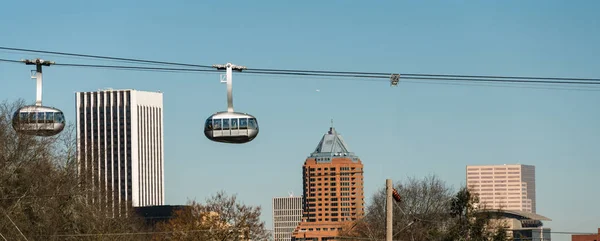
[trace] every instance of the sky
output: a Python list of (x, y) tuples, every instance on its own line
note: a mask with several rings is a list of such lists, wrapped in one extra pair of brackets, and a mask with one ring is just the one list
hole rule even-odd
[[(202, 133), (204, 120), (214, 112), (226, 110), (226, 86), (219, 82), (219, 74), (144, 72), (53, 66), (44, 68), (44, 104), (62, 108), (68, 121), (75, 121), (75, 92), (110, 88), (164, 92), (164, 136), (166, 205), (181, 205), (192, 199), (201, 201), (221, 190), (237, 195), (246, 204), (262, 206), (265, 224), (272, 228), (271, 197), (302, 194), (302, 164), (329, 128), (333, 118), (335, 128), (364, 163), (366, 205), (376, 190), (384, 187), (386, 177), (398, 181), (435, 174), (457, 189), (465, 183), (465, 165), (518, 163), (536, 165), (537, 213), (553, 219), (544, 225), (556, 231), (595, 232), (600, 225), (600, 208), (597, 204), (600, 163), (599, 92), (581, 87), (557, 86), (502, 87), (465, 84), (457, 85), (401, 80), (399, 86), (392, 88), (387, 81), (233, 74), (234, 110), (250, 113), (258, 118), (261, 131), (255, 141), (242, 145), (235, 145), (211, 142)], [(379, 1), (226, 1), (217, 3), (198, 1), (86, 1), (7, 1), (0, 8), (0, 46), (210, 65), (230, 62), (250, 68), (265, 68), (436, 74), (495, 75), (599, 78), (600, 20), (597, 16), (600, 1)], [(35, 101), (35, 81), (28, 76), (32, 66), (0, 62), (0, 99)], [(61, 56), (0, 51), (0, 59), (42, 58), (62, 63), (118, 65), (122, 63)], [(570, 235), (552, 234), (554, 240), (570, 240)]]

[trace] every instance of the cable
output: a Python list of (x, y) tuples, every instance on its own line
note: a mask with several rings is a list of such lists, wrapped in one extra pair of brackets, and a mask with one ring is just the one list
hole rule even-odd
[[(600, 81), (600, 78), (575, 78), (553, 77), (541, 77), (519, 76), (503, 76), (481, 75), (452, 75), (432, 74), (400, 73), (402, 79), (402, 76), (415, 77), (432, 77), (471, 78), (486, 78), (509, 79), (518, 79), (541, 80), (566, 80), (589, 81)], [(375, 75), (383, 75), (388, 77), (394, 73), (370, 72), (359, 72), (337, 71), (326, 71), (304, 70), (293, 70), (289, 69), (285, 70), (271, 69), (253, 69), (249, 68), (249, 70), (255, 70), (271, 72), (287, 72), (310, 73), (321, 73), (344, 74), (352, 74)]]
[(403, 79), (422, 80), (440, 80), (459, 81), (463, 81), (486, 82), (494, 82), (517, 83), (535, 83), (558, 84), (587, 84), (596, 85), (600, 84), (600, 82), (595, 82), (573, 81), (556, 81), (534, 80), (518, 80), (498, 79), (494, 79), (472, 78), (448, 78), (442, 77), (438, 78), (428, 77), (409, 77)]
[[(556, 81), (534, 80), (520, 80), (498, 79), (470, 78), (452, 78), (440, 77), (436, 78), (432, 77), (407, 77), (408, 80), (435, 80), (458, 81), (488, 82), (513, 83), (532, 83), (555, 84), (570, 84), (593, 85), (600, 85), (600, 82), (570, 81)], [(131, 69), (138, 70), (156, 70), (179, 71), (202, 72), (221, 72), (217, 70), (205, 70), (193, 69), (171, 68), (148, 67), (136, 66), (120, 66), (98, 65), (72, 64), (54, 64), (60, 66), (82, 67), (103, 68)], [(333, 74), (302, 73), (282, 72), (270, 72), (247, 70), (240, 73), (278, 75), (310, 76), (331, 77), (369, 78), (389, 79), (389, 76), (365, 75), (355, 75)]]
[[(128, 61), (134, 62), (160, 64), (186, 66), (191, 67), (212, 68), (212, 66), (194, 64), (159, 61), (138, 59), (115, 57), (82, 54), (51, 51), (27, 49), (20, 48), (4, 47), (0, 46), (0, 50), (6, 50), (26, 52), (41, 53), (70, 56), (104, 59)], [(484, 75), (461, 75), (439, 74), (427, 74), (405, 73), (400, 76), (413, 77), (433, 77), (456, 78), (476, 78), (499, 79), (510, 79), (533, 80), (557, 80), (590, 81), (600, 82), (600, 78), (590, 78), (544, 77), (520, 76), (506, 76)], [(281, 69), (258, 68), (248, 68), (248, 70), (252, 71), (274, 73), (301, 73), (324, 74), (362, 75), (373, 75), (387, 78), (393, 73), (373, 72), (339, 71), (313, 70)]]
[(171, 68), (150, 67), (132, 66), (127, 66), (105, 65), (96, 65), (74, 64), (65, 64), (57, 63), (53, 65), (59, 66), (80, 67), (102, 68), (126, 69), (139, 70), (157, 70), (172, 71), (177, 72), (175, 71), (180, 71), (187, 72), (185, 71), (194, 72), (220, 72), (222, 71), (210, 69), (206, 70), (200, 69), (193, 69)]
[(27, 237), (24, 235), (20, 229), (8, 215), (5, 211), (5, 214), (6, 216), (15, 227), (21, 235), (26, 241), (28, 241)]
[(437, 82), (417, 81), (405, 80), (404, 83), (423, 84), (443, 85), (462, 86), (496, 87), (507, 88), (515, 88), (528, 89), (551, 90), (560, 90), (583, 91), (600, 91), (600, 88), (592, 86), (590, 86), (579, 88), (567, 88), (553, 87), (547, 86), (549, 87), (543, 87), (547, 85), (540, 84), (542, 87), (538, 87), (531, 84), (527, 85), (525, 84), (521, 85), (517, 84), (513, 85), (504, 85), (501, 83), (475, 83), (445, 82), (443, 83)]
[(518, 76), (496, 76), (474, 75), (452, 75), (430, 74), (401, 74), (404, 76), (410, 76), (419, 77), (417, 76), (426, 77), (447, 77), (470, 78), (483, 78), (506, 79), (517, 79), (540, 80), (566, 80), (587, 81), (600, 81), (600, 78), (577, 78), (555, 77), (540, 77)]
[[(156, 231), (150, 232), (132, 232), (110, 233), (104, 233), (82, 234), (66, 234), (44, 235), (38, 235), (35, 237), (72, 237), (95, 236), (116, 236), (139, 235), (158, 234), (181, 233), (188, 233), (207, 232), (211, 232), (216, 230), (210, 229), (196, 229), (194, 230), (186, 230), (168, 231), (164, 231), (160, 232)], [(226, 230), (243, 230), (245, 229), (239, 228), (229, 228)], [(265, 231), (271, 232), (274, 230), (265, 229)]]
[(159, 64), (170, 65), (175, 65), (192, 67), (211, 68), (213, 66), (181, 63), (172, 62), (158, 61), (150, 60), (136, 59), (128, 58), (114, 57), (104, 56), (92, 55), (82, 54), (70, 53), (51, 51), (37, 50), (17, 48), (5, 47), (0, 46), (0, 50), (4, 50), (19, 51), (24, 52), (41, 53), (58, 55), (73, 56), (78, 57), (95, 58), (100, 59), (117, 60), (134, 62), (145, 63)]
[[(123, 236), (140, 235), (159, 234), (182, 233), (188, 233), (209, 232), (215, 230), (205, 229), (197, 229), (195, 230), (184, 230), (170, 231), (166, 231), (134, 232), (107, 233), (78, 234), (66, 234), (44, 235), (36, 235), (33, 237), (83, 237), (106, 236)], [(544, 233), (580, 235), (595, 235), (596, 233), (567, 232), (562, 231), (552, 231), (548, 232), (544, 232)], [(383, 239), (358, 237), (340, 236), (335, 237), (337, 238), (346, 239), (369, 240), (385, 240)], [(266, 229), (267, 232), (275, 232), (272, 230)], [(506, 230), (509, 231), (515, 231), (513, 230)], [(238, 230), (237, 228), (232, 230)]]
[[(582, 85), (600, 85), (600, 80), (600, 79), (586, 79), (589, 80), (599, 80), (599, 81), (590, 82), (582, 81), (561, 81), (541, 80), (531, 80), (531, 78), (527, 77), (523, 80), (509, 79), (497, 79), (500, 78), (504, 78), (506, 77), (491, 76), (492, 79), (485, 79), (489, 77), (481, 76), (475, 78), (464, 76), (459, 78), (457, 77), (407, 77), (402, 79), (413, 80), (428, 80), (461, 81), (484, 82), (511, 83), (525, 83), (548, 84), (559, 84)], [(211, 69), (207, 70), (199, 69), (171, 68), (150, 67), (136, 66), (101, 65), (77, 64), (68, 64), (56, 63), (57, 66), (80, 67), (118, 69), (149, 71), (186, 72), (209, 72), (216, 73), (222, 71)], [(308, 76), (329, 77), (363, 78), (367, 79), (371, 78), (378, 79), (388, 79), (390, 76), (383, 76), (363, 74), (343, 74), (307, 73), (285, 72), (271, 72), (251, 70), (247, 70), (241, 73), (252, 74), (277, 75)], [(6, 59), (0, 59), (0, 61), (16, 63), (21, 61), (8, 60)], [(450, 75), (427, 75), (430, 76), (452, 76)], [(552, 78), (555, 79), (564, 79), (562, 78)], [(543, 78), (536, 78), (539, 79), (545, 79)]]
[(0, 59), (0, 62), (5, 62), (18, 63), (22, 63), (24, 62), (14, 60)]

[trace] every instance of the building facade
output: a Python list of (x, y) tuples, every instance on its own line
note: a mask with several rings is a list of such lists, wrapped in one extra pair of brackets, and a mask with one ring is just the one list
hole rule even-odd
[(503, 225), (507, 230), (507, 236), (516, 241), (524, 240), (531, 241), (551, 241), (551, 229), (543, 227), (543, 221), (553, 221), (549, 218), (538, 214), (522, 211), (506, 210), (488, 209), (479, 211), (492, 214), (492, 219), (490, 224), (493, 226)]
[(468, 188), (474, 193), (479, 195), (480, 204), (486, 208), (512, 210), (536, 213), (536, 195), (535, 172), (535, 166), (530, 165), (516, 164), (508, 165), (470, 165), (466, 167), (466, 176)]
[(600, 228), (598, 228), (598, 232), (595, 234), (573, 234), (571, 240), (574, 241), (600, 241)]
[(94, 191), (88, 195), (88, 200), (93, 203), (103, 204), (107, 209), (112, 210), (130, 207), (164, 205), (164, 169), (163, 136), (163, 93), (150, 92), (127, 89), (128, 90), (102, 90), (94, 92), (76, 92), (78, 164), (79, 175)]
[(344, 226), (364, 215), (363, 166), (362, 162), (354, 153), (350, 152), (343, 138), (333, 127), (324, 135), (315, 150), (305, 161), (303, 168), (303, 190), (304, 196), (302, 221), (294, 231), (293, 240), (313, 240), (317, 241), (334, 240)]
[(274, 197), (272, 201), (273, 209), (273, 219), (274, 241), (290, 241), (294, 230), (298, 225), (301, 221), (303, 208), (302, 201), (302, 197), (294, 196), (290, 195), (289, 197)]

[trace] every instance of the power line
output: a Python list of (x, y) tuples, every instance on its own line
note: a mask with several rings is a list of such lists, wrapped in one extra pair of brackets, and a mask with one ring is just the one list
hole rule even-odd
[[(93, 236), (91, 237), (98, 236), (123, 236), (140, 235), (159, 234), (182, 233), (187, 233), (210, 232), (214, 232), (214, 229), (194, 229), (192, 230), (186, 230), (166, 231), (162, 231), (140, 232), (131, 232), (109, 233), (103, 233), (81, 234), (66, 234), (44, 235), (38, 235), (35, 237), (78, 237)], [(247, 230), (242, 228), (226, 228), (224, 230), (232, 231)], [(266, 229), (265, 231), (271, 232), (274, 230)]]
[[(107, 233), (101, 233), (79, 234), (65, 234), (43, 235), (36, 235), (33, 237), (86, 237), (109, 236), (123, 236), (142, 235), (161, 234), (184, 233), (212, 232), (216, 230), (206, 229), (194, 229), (192, 230), (187, 230), (165, 231), (159, 231), (137, 232), (129, 232)], [(556, 231), (551, 231), (549, 232), (543, 232), (545, 233), (560, 234), (583, 235), (594, 235), (595, 233), (574, 232)], [(345, 239), (368, 240), (385, 240), (383, 239), (363, 237), (339, 236), (335, 237), (338, 238)], [(242, 228), (230, 228), (229, 230), (235, 231), (236, 230), (245, 230)], [(264, 230), (268, 232), (272, 232), (275, 230), (268, 229)], [(507, 230), (510, 231), (515, 231), (513, 230)]]

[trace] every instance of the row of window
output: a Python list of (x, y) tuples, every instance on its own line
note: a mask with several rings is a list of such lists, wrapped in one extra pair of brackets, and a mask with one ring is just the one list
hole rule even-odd
[(18, 121), (21, 123), (65, 123), (64, 113), (60, 112), (16, 112), (13, 118), (14, 118), (14, 121)]
[(207, 119), (205, 125), (205, 130), (235, 130), (256, 129), (258, 128), (256, 118), (227, 118), (225, 119)]
[[(106, 95), (107, 101), (106, 99), (107, 105), (113, 105), (117, 105), (117, 98), (119, 99), (119, 103), (122, 105), (125, 99), (127, 100), (127, 105), (130, 105), (130, 91), (122, 91), (108, 92), (100, 91), (102, 92), (86, 93), (80, 93), (80, 105), (84, 105), (85, 102), (90, 107), (93, 98), (95, 106), (101, 105), (99, 106), (104, 106), (104, 99)], [(125, 94), (127, 98), (124, 98)]]

